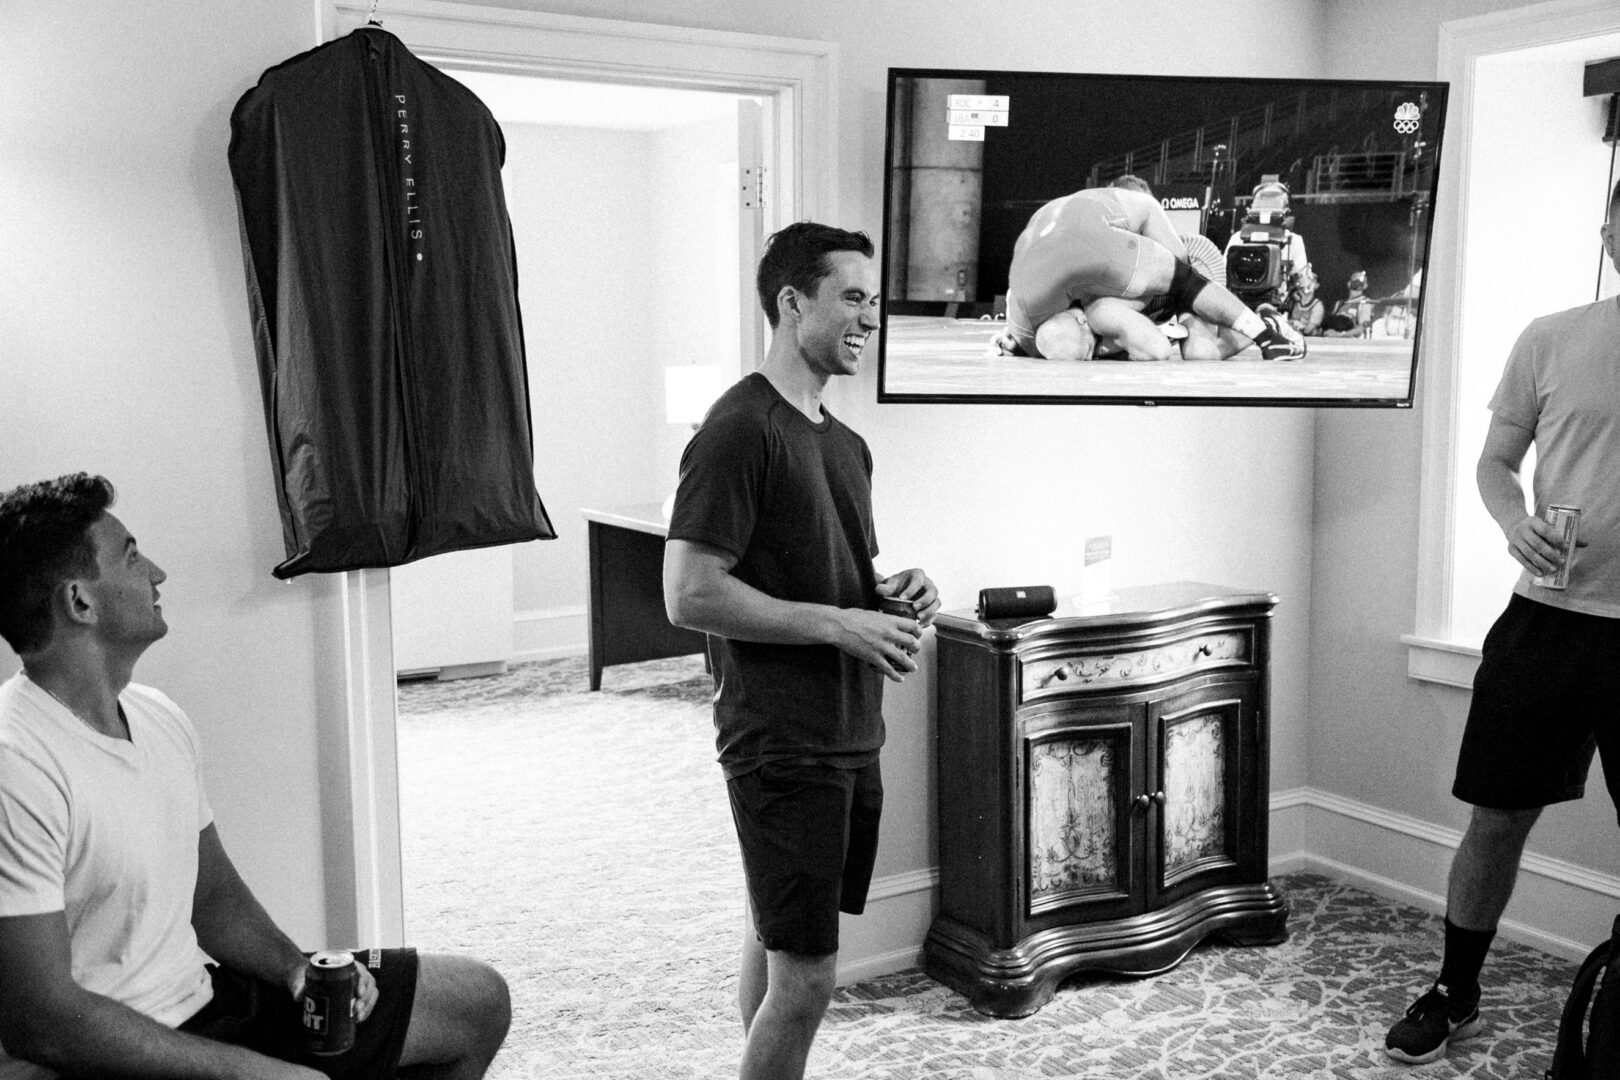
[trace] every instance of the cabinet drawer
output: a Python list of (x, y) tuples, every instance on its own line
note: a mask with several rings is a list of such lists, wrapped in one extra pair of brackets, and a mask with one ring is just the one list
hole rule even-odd
[(1255, 658), (1252, 628), (1242, 627), (1204, 632), (1177, 640), (1144, 646), (1080, 652), (1021, 660), (1020, 665), (1020, 702), (1029, 702), (1060, 695), (1091, 692), (1101, 689), (1174, 678), (1195, 670), (1249, 666)]

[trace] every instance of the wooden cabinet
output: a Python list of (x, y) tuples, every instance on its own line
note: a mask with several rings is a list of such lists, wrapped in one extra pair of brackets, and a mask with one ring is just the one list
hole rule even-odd
[(658, 505), (642, 505), (602, 509), (585, 508), (580, 511), (587, 521), (589, 560), (589, 686), (592, 691), (600, 690), (603, 668), (607, 666), (702, 653), (707, 666), (707, 640), (705, 634), (671, 625), (666, 614), (662, 581), (662, 570), (667, 524)]
[(1269, 624), (1276, 596), (1185, 582), (1113, 593), (1102, 611), (1028, 621), (980, 621), (965, 613), (944, 613), (937, 619), (937, 785), (941, 903), (925, 943), (926, 972), (968, 996), (978, 1011), (997, 1016), (1025, 1016), (1045, 1005), (1063, 979), (1086, 968), (1145, 975), (1172, 968), (1198, 941), (1215, 932), (1244, 945), (1284, 941), (1288, 906), (1267, 879)]

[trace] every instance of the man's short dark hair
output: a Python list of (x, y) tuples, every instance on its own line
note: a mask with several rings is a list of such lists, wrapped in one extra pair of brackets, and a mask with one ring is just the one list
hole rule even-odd
[(1612, 192), (1608, 207), (1608, 213), (1607, 224), (1620, 225), (1620, 182), (1617, 182)]
[(874, 254), (874, 244), (864, 232), (854, 232), (806, 221), (789, 225), (768, 238), (757, 272), (756, 284), (762, 306), (771, 328), (779, 324), (777, 297), (784, 286), (790, 285), (802, 293), (811, 294), (832, 269), (828, 256), (839, 251), (855, 251), (869, 258)]
[(115, 491), (108, 479), (80, 472), (45, 481), (22, 485), (0, 494), (0, 634), (19, 655), (27, 655), (48, 645), (52, 629), (50, 606), (52, 592), (62, 581), (73, 577), (96, 578), (99, 574), (94, 543), (88, 531), (114, 501)]
[(1154, 195), (1151, 187), (1148, 182), (1139, 176), (1127, 173), (1114, 179), (1109, 186), (1115, 188), (1137, 191), (1150, 196)]

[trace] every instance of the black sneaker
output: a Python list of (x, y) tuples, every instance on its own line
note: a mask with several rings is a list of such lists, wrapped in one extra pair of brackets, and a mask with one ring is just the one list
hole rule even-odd
[(1276, 308), (1269, 304), (1261, 304), (1256, 310), (1273, 333), (1266, 342), (1259, 344), (1263, 360), (1299, 361), (1305, 358), (1307, 345), (1302, 335), (1292, 327)]
[(1398, 1061), (1413, 1064), (1432, 1062), (1442, 1056), (1451, 1042), (1461, 1041), (1477, 1033), (1481, 1027), (1477, 990), (1471, 1000), (1459, 995), (1454, 999), (1447, 987), (1437, 982), (1432, 989), (1420, 997), (1408, 1009), (1405, 1016), (1392, 1027), (1386, 1036), (1385, 1047), (1388, 1056)]

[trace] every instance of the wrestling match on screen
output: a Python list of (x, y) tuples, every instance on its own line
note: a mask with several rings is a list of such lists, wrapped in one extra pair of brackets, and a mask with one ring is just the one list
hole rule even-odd
[(1444, 83), (1190, 77), (893, 69), (889, 73), (879, 401), (901, 402), (1079, 403), (1409, 407), (1413, 402), (1423, 323), (1423, 296), (1447, 89)]

